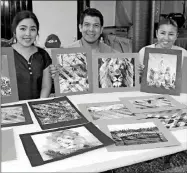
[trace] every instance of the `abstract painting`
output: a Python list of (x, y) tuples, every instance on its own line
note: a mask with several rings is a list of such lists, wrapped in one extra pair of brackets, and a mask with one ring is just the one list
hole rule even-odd
[(53, 128), (57, 127), (66, 126), (84, 123), (89, 121), (76, 109), (76, 108), (67, 97), (61, 97), (50, 100), (46, 100), (40, 101), (29, 102), (29, 104), (41, 127), (43, 129)]
[(138, 90), (139, 86), (139, 80), (137, 67), (138, 65), (137, 59), (138, 61), (138, 54), (136, 53), (117, 53), (109, 54), (101, 53), (99, 54), (94, 54), (93, 57), (92, 61), (93, 67), (93, 85), (94, 92), (115, 92), (134, 90)]
[(173, 98), (169, 95), (156, 95), (154, 96), (147, 96), (133, 97), (129, 97), (119, 98), (131, 112), (135, 113), (150, 112), (154, 112), (166, 110), (179, 109), (185, 108), (187, 106), (179, 102)]
[(145, 69), (143, 73), (141, 87), (141, 91), (148, 92), (164, 94), (179, 95), (181, 91), (181, 83), (182, 71), (181, 73), (182, 51), (180, 50), (167, 49), (151, 48), (146, 48), (145, 51), (145, 56), (144, 61)]
[(114, 141), (103, 133), (95, 126), (91, 123), (86, 123), (88, 124), (79, 125), (71, 127), (55, 129), (54, 130), (38, 132), (27, 134), (21, 134), (20, 137), (22, 141), (25, 150), (30, 161), (32, 166), (37, 166), (51, 162), (64, 159), (69, 157), (87, 152), (95, 149), (114, 144)]
[(106, 102), (92, 103), (78, 104), (78, 106), (80, 110), (83, 114), (89, 121), (93, 121), (109, 119), (118, 118), (126, 118), (135, 117), (135, 114), (131, 113), (129, 110), (122, 102), (118, 101), (113, 101), (115, 102)]
[(90, 92), (92, 87), (91, 82), (92, 82), (91, 77), (91, 72), (92, 74), (91, 67), (91, 58), (89, 50), (82, 48), (68, 48), (64, 49), (58, 48), (60, 49), (53, 49), (51, 50), (52, 54), (53, 64), (57, 65), (58, 71), (58, 75), (56, 75), (55, 82), (55, 92), (56, 96), (61, 95), (65, 96), (66, 95), (85, 93), (86, 93)]

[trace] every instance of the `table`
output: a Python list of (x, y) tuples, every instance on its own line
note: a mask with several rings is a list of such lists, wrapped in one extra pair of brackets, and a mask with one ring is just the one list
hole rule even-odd
[[(32, 167), (26, 155), (20, 139), (19, 134), (41, 131), (40, 127), (32, 112), (31, 111), (31, 116), (33, 120), (34, 124), (21, 126), (13, 127), (14, 131), (15, 142), (17, 155), (17, 160), (10, 161), (6, 162), (2, 162), (1, 167), (1, 172), (100, 172), (126, 166), (140, 162), (171, 154), (185, 150), (187, 150), (187, 129), (182, 129), (171, 132), (178, 140), (182, 144), (179, 146), (170, 147), (162, 148), (151, 149), (137, 150), (126, 151), (114, 152), (107, 152), (106, 148), (102, 148), (79, 155), (68, 158), (67, 159), (58, 161), (35, 167)], [(69, 99), (76, 105), (80, 103), (103, 102), (114, 101), (118, 101), (118, 97), (130, 97), (156, 95), (156, 94), (139, 92), (138, 90), (134, 92), (127, 92), (105, 93), (96, 93), (92, 94), (78, 95), (68, 96)], [(187, 94), (182, 94), (179, 96), (171, 96), (182, 103), (187, 104)], [(27, 103), (27, 101), (21, 101), (18, 103)], [(10, 127), (1, 129), (4, 130), (8, 129), (12, 127)]]

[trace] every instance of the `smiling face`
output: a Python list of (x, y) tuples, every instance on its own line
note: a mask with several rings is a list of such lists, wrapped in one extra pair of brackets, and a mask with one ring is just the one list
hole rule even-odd
[(160, 26), (156, 33), (157, 38), (158, 42), (158, 44), (160, 47), (161, 48), (171, 48), (175, 41), (176, 41), (177, 37), (177, 28), (174, 26), (170, 24), (162, 24), (164, 25), (160, 25)]
[(103, 30), (103, 26), (102, 28), (101, 23), (99, 17), (85, 16), (83, 22), (82, 26), (81, 24), (79, 25), (79, 29), (82, 34), (83, 39), (87, 42), (90, 43), (95, 43), (99, 38)]
[(24, 19), (17, 25), (15, 35), (16, 33), (17, 43), (23, 46), (24, 47), (28, 47), (32, 45), (36, 39), (36, 37), (38, 33), (37, 28), (35, 22), (30, 18), (26, 18), (28, 19)]

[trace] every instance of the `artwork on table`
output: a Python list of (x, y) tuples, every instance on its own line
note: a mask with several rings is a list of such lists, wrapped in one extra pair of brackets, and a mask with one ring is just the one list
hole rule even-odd
[(8, 129), (6, 130), (1, 130), (1, 153), (2, 151), (1, 156), (1, 161), (3, 162), (15, 160), (17, 159), (17, 155), (16, 150), (15, 141), (13, 129)]
[(93, 80), (93, 88), (94, 92), (113, 92), (132, 91), (139, 90), (139, 84), (138, 63), (138, 54), (136, 53), (97, 53), (99, 54), (94, 54), (92, 58)]
[(31, 118), (31, 116), (29, 112), (28, 107), (26, 103), (21, 104), (7, 105), (1, 106), (1, 127), (7, 127), (23, 125), (29, 124), (33, 124), (33, 122)]
[(75, 94), (81, 94), (90, 93), (92, 90), (92, 71), (91, 50), (81, 47), (79, 48), (62, 48), (52, 49), (51, 51), (53, 64), (57, 66), (58, 70), (59, 71), (54, 80), (55, 88), (55, 95), (58, 96), (63, 96)]
[(60, 98), (56, 98), (49, 100), (38, 101), (28, 102), (32, 110), (42, 129), (56, 128), (58, 127), (74, 125), (79, 124), (87, 123), (88, 121), (82, 114), (71, 102), (67, 97), (58, 97)]
[(135, 113), (150, 112), (154, 112), (166, 110), (179, 109), (185, 108), (187, 106), (179, 102), (173, 98), (169, 95), (154, 95), (152, 96), (147, 96), (133, 97), (129, 97), (119, 98), (131, 112)]
[(153, 48), (146, 48), (145, 51), (144, 63), (145, 67), (144, 72), (143, 70), (141, 85), (140, 90), (144, 92), (152, 93), (167, 94), (176, 95), (180, 95), (181, 91), (182, 75), (182, 70), (181, 66), (182, 62), (182, 51), (180, 50), (167, 49)]
[(180, 92), (184, 93), (187, 93), (187, 75), (186, 77), (187, 71), (187, 58), (185, 58), (183, 59), (182, 72), (182, 85), (181, 89), (182, 91)]
[(1, 103), (6, 103), (11, 102), (18, 101), (18, 100), (17, 81), (15, 67), (14, 57), (13, 50), (11, 47), (2, 47), (1, 50)]
[(21, 134), (20, 137), (22, 141), (25, 151), (29, 159), (32, 166), (37, 166), (51, 162), (64, 159), (69, 157), (87, 152), (95, 149), (114, 144), (114, 141), (107, 136), (102, 132), (95, 126), (91, 123), (92, 122), (88, 123), (71, 127), (55, 129), (46, 131), (37, 132), (26, 134)]
[(144, 113), (140, 115), (142, 116), (137, 116), (138, 118), (136, 119), (157, 119), (161, 121), (164, 126), (170, 130), (175, 130), (187, 128), (187, 109), (175, 109), (173, 110), (168, 110), (164, 111), (154, 112)]
[(109, 119), (118, 118), (130, 118), (135, 116), (135, 114), (131, 113), (129, 110), (122, 102), (118, 101), (113, 101), (115, 102), (104, 102), (92, 103), (78, 104), (78, 106), (80, 110), (83, 114), (88, 120), (93, 122), (93, 121)]
[(111, 120), (107, 120), (98, 122), (98, 124), (101, 130), (108, 136), (112, 138), (115, 142), (115, 144), (107, 147), (108, 152), (115, 151), (133, 150), (142, 149), (147, 149), (161, 147), (165, 147), (179, 145), (181, 144), (178, 141), (164, 125), (158, 120), (145, 120), (115, 119), (109, 119)]

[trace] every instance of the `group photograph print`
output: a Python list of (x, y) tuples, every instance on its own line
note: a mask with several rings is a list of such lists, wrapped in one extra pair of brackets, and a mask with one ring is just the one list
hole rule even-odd
[(98, 54), (93, 54), (92, 60), (93, 76), (93, 88), (94, 92), (115, 92), (130, 91), (134, 91), (139, 90), (139, 84), (138, 63), (138, 54), (136, 53), (96, 53)]
[(42, 129), (47, 129), (73, 125), (87, 123), (88, 121), (82, 114), (72, 103), (66, 96), (62, 97), (56, 98), (49, 100), (38, 101), (28, 102), (28, 103)]
[(33, 124), (33, 122), (26, 103), (21, 103), (23, 104), (6, 105), (1, 105), (1, 128), (6, 127), (16, 126), (23, 125)]
[(25, 134), (21, 134), (20, 137), (24, 147), (26, 153), (29, 159), (32, 166), (37, 166), (63, 159), (80, 154), (96, 149), (110, 145), (114, 144), (114, 141), (102, 132), (95, 126), (91, 122), (89, 123), (75, 126), (71, 127), (61, 128), (45, 131), (31, 133)]
[(144, 92), (153, 93), (165, 94), (176, 95), (180, 95), (181, 91), (182, 79), (182, 51), (180, 50), (167, 49), (155, 48), (145, 48), (145, 52), (144, 61), (145, 68), (143, 71), (142, 79), (141, 84), (140, 90)]
[(11, 102), (18, 101), (18, 100), (17, 81), (15, 68), (15, 64), (13, 50), (11, 47), (2, 47), (1, 50), (1, 103), (7, 103)]
[(92, 78), (91, 51), (92, 50), (81, 47), (80, 48), (76, 47), (78, 48), (61, 48), (53, 49), (51, 50), (52, 60), (53, 64), (57, 66), (58, 72), (54, 80), (55, 90), (55, 95), (58, 96), (63, 96), (79, 94), (84, 94), (92, 92)]
[(102, 131), (108, 136), (112, 138), (115, 142), (115, 144), (107, 147), (107, 151), (112, 152), (119, 151), (136, 150), (147, 149), (163, 147), (174, 146), (181, 145), (178, 141), (171, 133), (159, 120), (143, 120), (127, 119), (123, 118), (123, 119), (113, 119), (98, 122), (98, 124), (97, 124)]
[(173, 96), (167, 95), (163, 95), (159, 94), (161, 95), (144, 96), (136, 97), (127, 97), (119, 98), (121, 102), (123, 102), (128, 109), (133, 113), (137, 113), (150, 112), (154, 112), (166, 110), (181, 109), (182, 109), (187, 107), (186, 105), (179, 102), (172, 97)]
[(141, 116), (137, 116), (136, 115), (137, 119), (157, 119), (161, 121), (164, 126), (170, 130), (174, 130), (183, 129), (187, 128), (187, 108), (183, 109), (179, 109), (169, 110), (155, 112), (143, 113), (142, 112)]
[(92, 122), (108, 119), (123, 118), (128, 118), (135, 117), (135, 114), (130, 112), (130, 111), (122, 102), (118, 101), (114, 101), (112, 102), (104, 102), (92, 103), (88, 103), (78, 104), (79, 109), (88, 120)]

